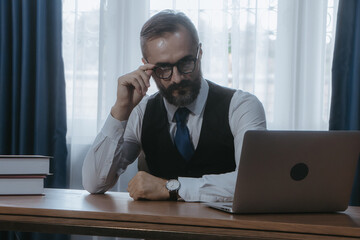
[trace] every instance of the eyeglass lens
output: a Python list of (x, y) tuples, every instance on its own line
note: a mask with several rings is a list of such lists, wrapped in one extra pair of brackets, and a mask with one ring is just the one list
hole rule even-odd
[[(186, 60), (182, 60), (175, 64), (175, 65), (180, 73), (185, 74), (192, 73), (195, 67), (195, 59), (188, 59)], [(155, 70), (155, 73), (157, 77), (164, 79), (170, 78), (172, 74), (174, 65), (170, 65), (172, 66), (157, 67)]]

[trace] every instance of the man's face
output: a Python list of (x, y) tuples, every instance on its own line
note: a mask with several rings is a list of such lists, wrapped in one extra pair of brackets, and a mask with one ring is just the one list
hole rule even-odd
[(156, 67), (152, 75), (161, 94), (168, 102), (176, 106), (186, 106), (195, 100), (199, 93), (202, 75), (201, 77), (200, 61), (202, 53), (201, 46), (195, 46), (187, 30), (181, 27), (179, 30), (173, 33), (168, 33), (162, 37), (156, 38), (147, 42), (147, 54), (146, 59), (148, 63), (156, 64)]

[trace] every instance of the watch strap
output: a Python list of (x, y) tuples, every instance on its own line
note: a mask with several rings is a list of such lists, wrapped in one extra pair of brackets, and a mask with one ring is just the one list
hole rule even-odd
[(170, 197), (169, 199), (172, 201), (177, 201), (178, 197), (178, 190), (173, 190), (175, 191), (169, 191)]

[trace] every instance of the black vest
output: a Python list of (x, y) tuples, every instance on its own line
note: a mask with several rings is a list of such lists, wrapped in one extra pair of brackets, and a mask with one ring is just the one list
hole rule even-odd
[(236, 167), (234, 155), (234, 139), (229, 126), (229, 107), (231, 99), (235, 91), (215, 84), (208, 81), (209, 87), (209, 91), (204, 113), (202, 126), (198, 145), (192, 158), (189, 162), (183, 159), (173, 143), (170, 136), (168, 119), (162, 96), (159, 94), (152, 96), (148, 101), (144, 115), (141, 138), (143, 151), (144, 151), (147, 165), (151, 174), (161, 178), (170, 179), (180, 177), (200, 177), (206, 174), (219, 174), (234, 171)]

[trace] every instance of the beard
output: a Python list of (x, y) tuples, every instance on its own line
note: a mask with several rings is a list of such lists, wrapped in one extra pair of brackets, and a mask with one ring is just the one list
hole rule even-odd
[(178, 107), (183, 107), (188, 105), (194, 101), (197, 97), (199, 93), (201, 85), (201, 76), (199, 76), (192, 80), (186, 79), (180, 81), (182, 82), (178, 83), (174, 83), (172, 84), (167, 88), (165, 88), (162, 84), (157, 81), (155, 81), (161, 95), (171, 104)]

